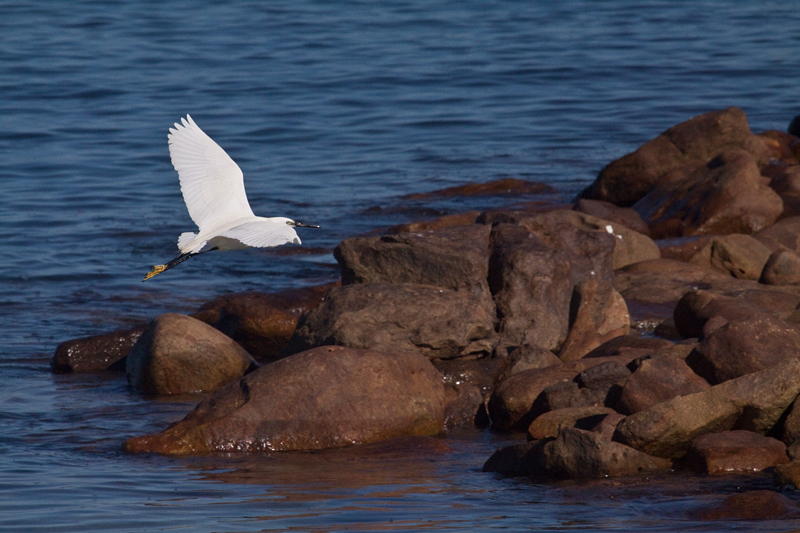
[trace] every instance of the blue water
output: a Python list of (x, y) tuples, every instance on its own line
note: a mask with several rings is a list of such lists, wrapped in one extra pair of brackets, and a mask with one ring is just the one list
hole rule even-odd
[[(0, 2), (0, 507), (0, 528), (12, 531), (511, 530), (782, 531), (800, 526), (783, 522), (701, 524), (686, 519), (685, 510), (745, 487), (762, 486), (764, 479), (540, 484), (483, 474), (479, 468), (498, 444), (519, 440), (474, 430), (445, 440), (453, 450), (417, 456), (375, 451), (184, 459), (123, 455), (119, 446), (127, 437), (157, 431), (186, 414), (198, 398), (156, 401), (132, 394), (121, 376), (51, 375), (47, 361), (60, 341), (144, 322), (164, 311), (188, 312), (217, 295), (244, 290), (276, 290), (328, 282), (337, 276), (330, 250), (343, 238), (378, 227), (505, 202), (509, 199), (408, 202), (401, 195), (508, 177), (549, 182), (565, 200), (589, 183), (601, 167), (676, 123), (705, 111), (736, 105), (746, 110), (753, 130), (784, 129), (800, 109), (800, 10), (790, 2), (657, 1), (549, 2), (434, 1), (106, 2)], [(300, 234), (312, 253), (288, 255), (255, 250), (203, 256), (143, 284), (139, 281), (151, 265), (174, 257), (178, 233), (193, 230), (168, 158), (167, 128), (188, 112), (242, 167), (251, 204), (258, 215), (287, 216), (323, 226)]]

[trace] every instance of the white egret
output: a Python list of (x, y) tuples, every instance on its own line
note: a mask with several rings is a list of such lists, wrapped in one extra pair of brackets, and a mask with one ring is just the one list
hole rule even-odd
[(197, 254), (215, 250), (225, 251), (256, 247), (273, 247), (289, 243), (301, 244), (294, 227), (319, 227), (314, 225), (301, 223), (282, 217), (270, 218), (255, 216), (247, 199), (241, 169), (222, 148), (198, 127), (189, 114), (170, 130), (168, 138), (171, 161), (179, 176), (182, 194), (190, 216), (198, 227), (198, 233), (188, 232), (182, 233), (178, 239), (179, 256), (163, 265), (157, 265), (144, 277), (144, 281), (181, 263)]

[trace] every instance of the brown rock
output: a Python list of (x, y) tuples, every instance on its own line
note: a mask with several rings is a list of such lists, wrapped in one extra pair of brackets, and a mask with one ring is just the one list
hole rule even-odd
[(649, 408), (630, 415), (619, 423), (613, 439), (655, 456), (678, 458), (685, 454), (692, 439), (701, 435), (734, 429), (744, 429), (764, 435), (773, 428), (800, 391), (800, 359), (792, 358), (761, 371), (743, 376), (712, 387), (706, 391), (679, 397), (656, 404)]
[(528, 440), (538, 440), (550, 437), (557, 437), (560, 426), (575, 427), (588, 430), (598, 425), (608, 415), (616, 413), (613, 409), (601, 406), (590, 406), (586, 407), (573, 407), (563, 408), (547, 412), (537, 417), (528, 427)]
[(320, 449), (381, 441), (404, 435), (432, 435), (442, 431), (445, 414), (445, 395), (440, 375), (427, 359), (417, 354), (386, 354), (343, 347), (326, 346), (291, 356), (264, 366), (209, 396), (182, 420), (158, 434), (129, 439), (124, 447), (127, 452), (149, 452), (180, 455), (214, 452), (254, 452)]
[(625, 207), (619, 207), (609, 202), (582, 198), (577, 201), (574, 209), (578, 211), (600, 219), (619, 224), (649, 237), (650, 233), (649, 228), (639, 214), (634, 209)]
[(761, 176), (756, 160), (747, 152), (741, 149), (732, 149), (724, 152), (687, 175), (674, 177), (666, 176), (653, 186), (633, 207), (647, 220), (653, 238), (665, 238), (695, 235), (740, 233), (751, 234), (764, 228), (776, 221), (783, 211), (783, 203), (778, 195), (768, 185), (768, 179)]
[(800, 423), (800, 396), (792, 402), (792, 403), (783, 422), (783, 425), (781, 437), (784, 443), (790, 445), (796, 442), (800, 445)]
[(495, 451), (482, 468), (482, 472), (496, 472), (504, 475), (513, 476), (539, 476), (543, 475), (542, 459), (543, 460), (542, 448), (547, 441), (536, 441), (526, 443), (502, 447)]
[(420, 353), (432, 359), (461, 357), (472, 354), (491, 353), (494, 343), (494, 309), (487, 303), (475, 300), (470, 291), (455, 291), (424, 285), (406, 284), (363, 283), (333, 288), (321, 304), (302, 317), (287, 349), (291, 354), (322, 345), (339, 345), (390, 353)]
[(93, 372), (109, 370), (116, 371), (124, 370), (126, 356), (147, 326), (143, 325), (130, 329), (120, 330), (105, 334), (97, 335), (66, 341), (59, 344), (51, 361), (51, 368), (54, 373), (87, 372)]
[(797, 518), (800, 514), (797, 503), (776, 492), (768, 490), (756, 490), (730, 495), (719, 505), (706, 506), (690, 513), (693, 518), (704, 520), (771, 520)]
[(712, 238), (689, 262), (703, 266), (707, 265), (729, 275), (741, 279), (758, 280), (765, 265), (771, 254), (771, 250), (752, 236), (740, 234), (734, 234)]
[(607, 440), (599, 433), (564, 427), (559, 433), (558, 437), (542, 446), (543, 458), (542, 464), (546, 475), (550, 477), (575, 479), (580, 478), (594, 478), (627, 476), (671, 468), (671, 461), (651, 456), (619, 443)]
[(759, 282), (768, 285), (800, 285), (800, 257), (793, 251), (784, 249), (780, 249), (771, 254), (764, 266), (760, 276)]
[(594, 183), (581, 193), (581, 197), (607, 201), (620, 206), (631, 206), (644, 196), (652, 186), (667, 172), (689, 165), (698, 165), (704, 163), (726, 148), (746, 145), (752, 136), (745, 113), (740, 108), (730, 107), (724, 110), (709, 112), (672, 127), (654, 139), (643, 145), (634, 152), (612, 162), (603, 169)]
[(698, 266), (675, 260), (658, 259), (634, 264), (617, 271), (616, 276), (616, 285), (617, 289), (626, 301), (633, 300), (642, 302), (669, 303), (673, 305), (686, 293), (694, 288), (711, 288), (713, 282), (729, 277), (711, 268)]
[(497, 375), (505, 360), (492, 357), (483, 357), (477, 358), (465, 357), (453, 359), (432, 359), (434, 366), (442, 375), (444, 385), (453, 385), (469, 384), (477, 386), (482, 393), (488, 392), (495, 383)]
[(495, 383), (499, 384), (514, 375), (525, 370), (538, 369), (561, 364), (563, 362), (558, 357), (549, 350), (535, 346), (526, 344), (512, 349), (509, 353), (496, 377)]
[(396, 234), (435, 231), (453, 227), (474, 224), (478, 216), (480, 215), (480, 211), (466, 211), (468, 212), (457, 213), (443, 216), (428, 220), (414, 222), (393, 226), (385, 230), (389, 234)]
[(712, 384), (719, 383), (767, 368), (789, 358), (796, 358), (800, 350), (800, 330), (783, 321), (766, 314), (754, 314), (749, 317), (731, 321), (715, 330), (702, 340), (688, 356), (686, 362), (694, 371)]
[(346, 285), (356, 283), (409, 283), (435, 286), (446, 289), (467, 291), (478, 297), (491, 299), (487, 284), (489, 253), (489, 236), (491, 228), (476, 223), (432, 232), (350, 238), (345, 240), (333, 251), (342, 271), (342, 283)]
[(445, 418), (444, 425), (446, 429), (475, 425), (476, 415), (483, 402), (483, 397), (479, 388), (475, 385), (466, 383), (450, 385), (445, 387)]
[(143, 393), (160, 395), (215, 390), (225, 384), (242, 376), (254, 363), (250, 355), (233, 340), (206, 324), (189, 316), (172, 313), (157, 316), (142, 334), (131, 350), (126, 363), (127, 378), (133, 388)]
[(632, 361), (635, 358), (664, 350), (670, 350), (676, 345), (669, 340), (652, 337), (643, 337), (635, 335), (628, 335), (614, 338), (604, 343), (593, 350), (586, 356), (587, 358), (608, 357), (622, 355), (629, 356)]
[(656, 404), (676, 397), (703, 391), (709, 389), (710, 385), (702, 378), (693, 372), (683, 360), (674, 357), (654, 355), (645, 357), (632, 363), (638, 365), (623, 387), (616, 407), (621, 413), (631, 414), (648, 408)]
[(688, 262), (716, 236), (710, 235), (699, 235), (701, 236), (680, 237), (665, 239), (659, 239), (656, 243), (659, 248), (662, 259), (669, 259), (679, 261)]
[(752, 235), (761, 242), (768, 248), (773, 251), (780, 249), (787, 249), (800, 254), (800, 216), (791, 216), (793, 217), (783, 218), (772, 225)]
[[(605, 416), (596, 424), (587, 430), (598, 433), (600, 433), (606, 440), (612, 440), (613, 435), (619, 422), (627, 416), (623, 414), (615, 412)], [(582, 426), (580, 429), (584, 429)]]
[(695, 470), (703, 473), (716, 474), (749, 471), (757, 471), (788, 462), (785, 445), (779, 440), (748, 431), (737, 430), (703, 435), (692, 440), (691, 445), (685, 461)]
[(563, 381), (547, 386), (536, 399), (531, 409), (531, 415), (535, 417), (543, 413), (557, 409), (577, 407), (600, 406), (611, 406), (616, 405), (620, 391), (631, 373), (622, 362), (610, 360), (582, 371), (570, 381)]
[(796, 460), (791, 460), (793, 461), (776, 466), (773, 472), (773, 478), (776, 484), (782, 486), (787, 485), (791, 485), (796, 488), (800, 487), (800, 461)]
[(759, 308), (746, 300), (729, 296), (706, 290), (690, 290), (680, 299), (675, 307), (673, 318), (679, 333), (687, 338), (700, 337), (706, 322), (713, 317), (721, 316), (727, 321), (744, 320), (761, 313)]
[(577, 284), (574, 289), (570, 306), (570, 329), (559, 353), (559, 358), (564, 362), (581, 358), (600, 345), (616, 337), (627, 335), (630, 331), (630, 318), (625, 301), (612, 285), (595, 277)]
[(634, 356), (620, 356), (618, 357), (581, 359), (546, 368), (529, 370), (521, 372), (512, 376), (498, 386), (491, 394), (487, 406), (493, 429), (504, 431), (516, 428), (525, 429), (531, 423), (533, 419), (544, 411), (536, 413), (532, 411), (534, 402), (544, 389), (551, 385), (565, 381), (572, 381), (579, 372), (609, 361), (615, 362), (624, 365), (632, 360)]

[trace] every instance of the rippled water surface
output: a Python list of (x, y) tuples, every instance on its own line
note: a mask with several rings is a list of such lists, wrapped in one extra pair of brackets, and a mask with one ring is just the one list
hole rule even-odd
[[(401, 195), (508, 177), (546, 182), (558, 188), (554, 200), (567, 199), (591, 181), (601, 167), (678, 122), (705, 111), (736, 105), (746, 110), (753, 130), (784, 129), (800, 109), (800, 10), (790, 2), (638, 1), (493, 2), (489, 1), (278, 2), (13, 2), (0, 2), (0, 430), (0, 530), (27, 531), (491, 530), (511, 530), (786, 531), (800, 526), (783, 522), (706, 524), (689, 521), (685, 511), (743, 487), (760, 487), (763, 478), (724, 481), (701, 478), (540, 484), (480, 473), (481, 465), (497, 445), (520, 439), (473, 431), (419, 443), (310, 454), (211, 457), (188, 459), (124, 455), (119, 446), (126, 437), (159, 430), (194, 407), (196, 396), (157, 402), (131, 393), (121, 375), (51, 375), (47, 361), (60, 341), (143, 322), (164, 311), (187, 312), (217, 295), (244, 290), (275, 290), (327, 282), (338, 276), (330, 250), (345, 237), (387, 225), (470, 209), (480, 209), (519, 198), (407, 201)], [(283, 215), (323, 226), (300, 233), (310, 254), (252, 251), (204, 255), (144, 284), (139, 281), (151, 265), (174, 257), (177, 234), (192, 229), (167, 152), (166, 129), (187, 112), (241, 165), (254, 212), (267, 216)]]

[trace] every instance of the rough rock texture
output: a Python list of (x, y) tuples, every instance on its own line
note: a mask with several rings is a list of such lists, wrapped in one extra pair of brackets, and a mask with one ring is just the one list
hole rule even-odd
[(537, 417), (528, 427), (528, 440), (540, 440), (549, 437), (557, 437), (560, 426), (575, 427), (581, 429), (590, 430), (596, 426), (608, 415), (616, 413), (613, 409), (601, 406), (589, 406), (587, 407), (572, 407), (559, 409), (545, 413)]
[(760, 471), (789, 461), (786, 452), (786, 446), (779, 440), (748, 431), (740, 430), (735, 430), (703, 435), (692, 440), (689, 451), (686, 457), (686, 463), (695, 470), (703, 473), (716, 474), (749, 471)]
[(712, 282), (728, 279), (728, 276), (708, 267), (703, 267), (675, 260), (663, 259), (659, 259), (633, 264), (617, 271), (616, 280), (617, 289), (626, 301), (633, 300), (644, 302), (663, 303), (669, 303), (673, 305), (686, 293), (694, 288), (710, 288)]
[(631, 414), (644, 410), (656, 404), (676, 397), (703, 391), (709, 389), (710, 385), (702, 378), (693, 372), (685, 362), (679, 358), (660, 355), (652, 355), (633, 362), (629, 366), (636, 364), (635, 370), (627, 380), (620, 393), (616, 407), (621, 413)]
[(87, 372), (94, 372), (107, 370), (120, 371), (124, 370), (125, 358), (147, 326), (143, 325), (134, 328), (65, 341), (59, 344), (51, 361), (51, 367), (54, 373)]
[(677, 458), (684, 455), (693, 439), (704, 434), (736, 429), (743, 429), (765, 434), (773, 428), (800, 392), (800, 359), (792, 358), (764, 370), (719, 384), (706, 391), (674, 398), (628, 416), (618, 426), (613, 439), (655, 456)]
[(760, 275), (759, 282), (768, 285), (800, 285), (800, 256), (791, 250), (779, 249), (772, 253), (766, 262)]
[(365, 283), (409, 283), (435, 286), (446, 289), (467, 291), (478, 297), (491, 298), (487, 286), (489, 250), (489, 235), (492, 228), (479, 224), (473, 224), (432, 232), (350, 238), (345, 240), (336, 247), (333, 253), (342, 268), (342, 284)]
[(612, 406), (616, 404), (620, 391), (631, 374), (623, 362), (610, 360), (586, 369), (577, 374), (571, 381), (562, 381), (546, 387), (536, 399), (531, 410), (531, 415), (536, 416), (546, 412), (558, 409), (573, 407), (604, 406)]
[(720, 505), (711, 505), (696, 509), (689, 514), (693, 518), (703, 520), (764, 520), (797, 519), (800, 515), (800, 508), (796, 502), (777, 492), (768, 490), (757, 490), (729, 495)]
[[(615, 412), (605, 416), (593, 426), (588, 428), (589, 431), (595, 432), (601, 434), (606, 440), (612, 440), (613, 435), (619, 422), (627, 416), (623, 414)], [(580, 426), (579, 429), (585, 429), (584, 427)]]
[(393, 226), (387, 229), (386, 233), (390, 234), (413, 233), (431, 231), (435, 231), (457, 226), (474, 224), (481, 211), (468, 211), (464, 212), (447, 215), (428, 220), (414, 222)]
[(158, 316), (141, 335), (131, 350), (126, 363), (127, 378), (132, 387), (141, 392), (160, 395), (215, 390), (227, 383), (241, 377), (255, 363), (249, 354), (233, 340), (199, 320), (182, 314), (169, 313)]
[(753, 135), (749, 128), (745, 113), (739, 108), (731, 107), (724, 110), (708, 112), (672, 127), (654, 139), (644, 144), (634, 152), (612, 162), (603, 169), (594, 183), (581, 193), (581, 197), (607, 201), (620, 206), (631, 206), (644, 196), (652, 186), (666, 173), (680, 168), (704, 163), (724, 149), (736, 146), (751, 146)]
[(633, 206), (647, 222), (654, 238), (665, 238), (695, 235), (740, 233), (751, 234), (764, 228), (776, 221), (783, 211), (783, 201), (768, 185), (769, 179), (761, 176), (757, 162), (750, 153), (739, 148), (723, 152), (692, 172), (686, 173), (678, 172), (663, 177)]
[(611, 339), (628, 334), (630, 330), (630, 318), (625, 301), (612, 285), (595, 277), (581, 282), (575, 286), (570, 304), (570, 326), (568, 335), (559, 352), (559, 357), (563, 362), (582, 358), (592, 350)]
[(791, 462), (786, 463), (776, 466), (773, 473), (773, 478), (776, 484), (780, 486), (787, 485), (791, 485), (796, 488), (800, 487), (800, 461), (796, 460), (792, 460)]
[(734, 320), (716, 329), (703, 339), (687, 357), (686, 362), (694, 371), (712, 384), (719, 383), (770, 367), (788, 358), (796, 358), (800, 350), (800, 330), (796, 327), (766, 314), (758, 314), (745, 318)]
[(607, 440), (599, 433), (572, 428), (562, 428), (557, 438), (545, 444), (542, 449), (543, 455), (542, 465), (547, 476), (557, 478), (597, 478), (635, 475), (641, 473), (671, 468), (671, 461), (651, 456), (619, 443)]
[(552, 439), (545, 440), (501, 447), (494, 452), (485, 463), (482, 468), (482, 472), (495, 472), (510, 476), (544, 476), (542, 447)]
[(561, 364), (563, 362), (558, 357), (549, 350), (529, 344), (525, 344), (514, 348), (510, 351), (504, 361), (502, 366), (495, 379), (495, 384), (500, 384), (512, 376), (525, 370), (538, 369)]
[(727, 321), (746, 320), (753, 316), (761, 313), (761, 309), (746, 300), (705, 290), (689, 290), (678, 302), (675, 308), (673, 316), (675, 325), (679, 333), (687, 338), (701, 337), (706, 322), (713, 317), (722, 317)]
[(650, 233), (649, 228), (646, 223), (634, 209), (625, 207), (620, 207), (608, 202), (581, 198), (577, 202), (574, 208), (575, 210), (592, 216), (597, 218), (622, 225), (632, 230), (643, 234), (649, 237)]
[(772, 251), (752, 236), (737, 233), (713, 238), (695, 255), (691, 258), (690, 262), (698, 265), (709, 266), (739, 279), (745, 279), (758, 280)]
[(788, 445), (796, 442), (800, 443), (799, 438), (800, 440), (800, 397), (797, 397), (791, 405), (787, 412), (785, 419), (784, 418), (781, 437), (783, 442)]
[(421, 353), (432, 359), (451, 358), (480, 353), (491, 353), (494, 343), (494, 309), (487, 303), (475, 300), (468, 291), (454, 291), (431, 286), (407, 284), (364, 283), (333, 288), (321, 304), (302, 317), (287, 349), (291, 354), (321, 345), (340, 345), (391, 353)]
[(445, 415), (445, 394), (440, 375), (427, 359), (417, 354), (386, 354), (343, 347), (326, 346), (291, 356), (267, 365), (210, 395), (182, 420), (158, 434), (132, 438), (125, 443), (125, 451), (184, 455), (213, 452), (311, 450), (382, 441), (405, 435), (433, 435), (442, 431)]
[(588, 215), (565, 210), (559, 210), (532, 216), (506, 215), (505, 222), (498, 221), (492, 229), (491, 242), (492, 251), (489, 266), (489, 285), (494, 296), (500, 322), (499, 333), (507, 345), (533, 344), (551, 350), (557, 349), (566, 338), (569, 322), (569, 301), (572, 287), (581, 281), (595, 277), (613, 283), (612, 256), (615, 244), (613, 236), (586, 222)]
[(624, 365), (631, 361), (636, 355), (624, 355), (615, 357), (582, 359), (565, 363), (561, 365), (524, 371), (514, 375), (499, 385), (492, 393), (487, 404), (488, 412), (492, 423), (492, 427), (498, 430), (507, 430), (515, 428), (526, 429), (533, 419), (544, 411), (532, 412), (534, 402), (546, 387), (562, 382), (572, 381), (578, 373), (606, 362), (612, 362)]
[(800, 254), (800, 216), (794, 216), (780, 219), (772, 225), (752, 235), (773, 251), (779, 249), (787, 249)]
[(474, 425), (476, 421), (476, 416), (483, 401), (483, 397), (478, 386), (468, 383), (450, 385), (445, 387), (446, 399), (445, 420), (444, 425), (446, 429)]

